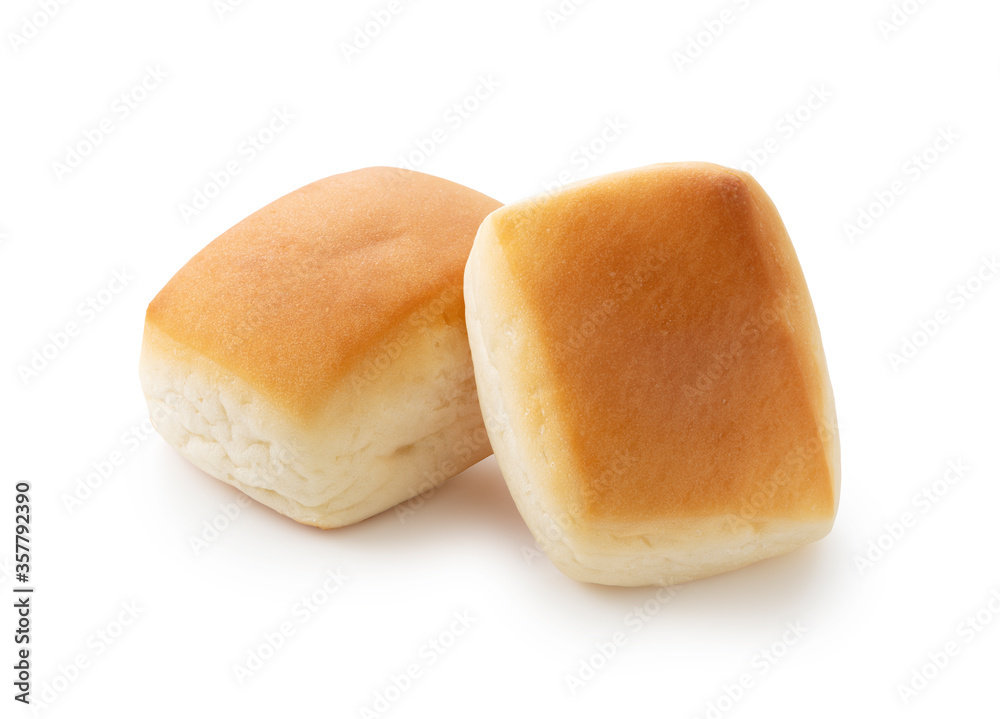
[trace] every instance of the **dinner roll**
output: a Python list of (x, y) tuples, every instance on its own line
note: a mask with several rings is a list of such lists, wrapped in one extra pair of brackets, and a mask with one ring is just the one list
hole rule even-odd
[(325, 528), (355, 523), (439, 484), (492, 453), (478, 405), (465, 325), (462, 286), (463, 270), (479, 223), (501, 203), (466, 187), (421, 173), (391, 168), (369, 168), (316, 181), (273, 202), (224, 233), (191, 259), (166, 285), (147, 308), (140, 364), (141, 381), (153, 423), (161, 435), (196, 466), (299, 522)]
[(705, 163), (660, 164), (590, 180), (494, 211), (479, 228), (465, 274), (466, 313), (478, 391), (492, 446), (517, 506), (538, 543), (560, 570), (577, 580), (612, 585), (667, 585), (725, 572), (815, 541), (830, 532), (839, 501), (839, 444), (833, 398), (814, 309), (793, 247), (774, 205), (755, 180), (744, 173)]

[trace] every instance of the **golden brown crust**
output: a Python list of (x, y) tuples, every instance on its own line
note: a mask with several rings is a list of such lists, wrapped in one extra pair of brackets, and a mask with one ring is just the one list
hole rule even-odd
[(361, 356), (434, 298), (443, 299), (445, 315), (460, 323), (464, 310), (461, 288), (464, 266), (480, 221), (501, 203), (473, 190), (433, 176), (395, 168), (370, 168), (325, 178), (286, 195), (243, 220), (200, 251), (169, 281), (148, 307), (146, 321), (175, 340), (221, 365), (292, 415), (305, 420), (316, 413)]
[(552, 196), (511, 205), (492, 214), (486, 224), (506, 267), (497, 273), (517, 279), (507, 294), (530, 319), (526, 342), (547, 376), (545, 416), (529, 421), (538, 431), (557, 429), (570, 464), (548, 489), (577, 521), (592, 525), (642, 527), (666, 518), (730, 515), (748, 522), (779, 517), (807, 521), (832, 518), (836, 508), (838, 462), (832, 398), (815, 315), (798, 261), (777, 211), (758, 184), (748, 175), (706, 163), (678, 163), (619, 173), (576, 185)]

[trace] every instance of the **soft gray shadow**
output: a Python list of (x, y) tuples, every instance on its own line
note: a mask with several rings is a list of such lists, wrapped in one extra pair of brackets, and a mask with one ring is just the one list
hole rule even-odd
[[(476, 536), (509, 545), (512, 555), (535, 544), (513, 501), (494, 458), (490, 457), (426, 494), (351, 526), (327, 530), (301, 525), (252, 500), (244, 510), (251, 517), (258, 539), (281, 544), (281, 538), (322, 548), (350, 545), (423, 560), (437, 547), (446, 547)], [(825, 606), (837, 593), (837, 584), (843, 577), (844, 553), (831, 536), (787, 554), (720, 575), (676, 586), (666, 614), (680, 613), (694, 622), (728, 616), (749, 622), (787, 615), (790, 609), (807, 602)], [(236, 490), (201, 471), (165, 445), (157, 449), (159, 470), (146, 498), (166, 504), (170, 514), (187, 524), (217, 511), (217, 505), (236, 496)], [(525, 579), (542, 583), (542, 591), (598, 607), (607, 612), (624, 614), (656, 596), (656, 587), (613, 587), (578, 582), (554, 570), (536, 573)], [(536, 562), (549, 561), (541, 556)]]
[(352, 526), (333, 531), (353, 539), (363, 540), (375, 546), (395, 546), (401, 542), (424, 547), (446, 541), (453, 542), (477, 535), (488, 535), (518, 547), (533, 540), (516, 507), (493, 457), (489, 457), (435, 489)]

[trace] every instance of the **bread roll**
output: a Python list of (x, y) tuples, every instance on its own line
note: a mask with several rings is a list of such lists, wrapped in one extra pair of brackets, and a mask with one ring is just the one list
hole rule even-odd
[(299, 522), (326, 528), (358, 522), (440, 483), (490, 454), (476, 395), (464, 319), (462, 276), (473, 238), (482, 219), (501, 204), (483, 194), (437, 177), (399, 169), (371, 168), (322, 179), (281, 198), (231, 228), (190, 260), (150, 303), (146, 317), (139, 373), (153, 422), (160, 434), (199, 468)]
[(829, 533), (839, 500), (839, 444), (832, 393), (814, 310), (796, 255), (775, 207), (753, 177), (702, 162), (657, 165), (609, 175), (497, 210), (482, 223), (464, 276), (467, 320), (480, 401), (495, 454), (521, 514), (540, 545), (558, 568), (574, 579), (609, 585), (667, 585), (716, 574), (788, 551)]

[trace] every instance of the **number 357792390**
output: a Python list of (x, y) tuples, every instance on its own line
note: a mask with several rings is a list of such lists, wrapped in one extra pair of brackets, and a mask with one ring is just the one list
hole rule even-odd
[(17, 493), (15, 499), (15, 573), (19, 581), (27, 583), (30, 570), (30, 497), (28, 493), (31, 487), (28, 482), (18, 482), (15, 487)]

